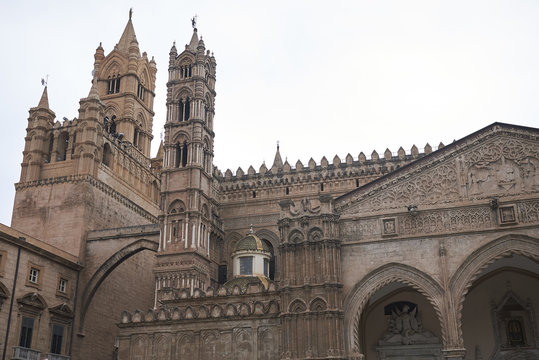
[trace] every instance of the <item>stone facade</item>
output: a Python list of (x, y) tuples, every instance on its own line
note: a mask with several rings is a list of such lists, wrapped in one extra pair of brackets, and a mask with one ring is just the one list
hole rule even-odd
[[(539, 345), (539, 129), (496, 123), (434, 151), (428, 143), (421, 154), (417, 147), (392, 153), (340, 157), (290, 165), (277, 150), (272, 166), (221, 172), (213, 163), (216, 61), (195, 28), (190, 41), (180, 52), (174, 43), (169, 53), (166, 121), (163, 141), (155, 159), (149, 159), (156, 64), (139, 51), (131, 18), (119, 42), (106, 57), (100, 44), (95, 55), (95, 75), (89, 97), (82, 99), (79, 118), (55, 124), (45, 90), (38, 107), (31, 109), (21, 174), (17, 189), (12, 226), (43, 241), (32, 263), (43, 264), (54, 246), (66, 250), (48, 266), (79, 280), (68, 305), (69, 344), (60, 353), (74, 358), (167, 359), (538, 359)], [(47, 289), (12, 296), (11, 288), (16, 266), (12, 268), (14, 245), (12, 250), (3, 250), (0, 266), (0, 319), (23, 316), (25, 303), (42, 299), (41, 314), (53, 304)], [(261, 249), (257, 275), (242, 268), (242, 258)], [(31, 349), (45, 353), (54, 331), (41, 330)], [(15, 352), (22, 329), (10, 326), (6, 349)], [(258, 245), (254, 250), (241, 246), (248, 232)], [(7, 302), (18, 298), (23, 307), (5, 312)], [(23, 242), (7, 237), (2, 244)]]

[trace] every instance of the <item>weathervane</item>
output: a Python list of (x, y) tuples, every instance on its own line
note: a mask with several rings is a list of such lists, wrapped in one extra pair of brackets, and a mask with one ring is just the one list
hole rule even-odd
[(41, 84), (46, 87), (48, 83), (48, 79), (49, 75), (47, 73), (46, 77), (41, 79)]
[(195, 13), (195, 16), (191, 19), (192, 25), (193, 28), (196, 29), (197, 16)]

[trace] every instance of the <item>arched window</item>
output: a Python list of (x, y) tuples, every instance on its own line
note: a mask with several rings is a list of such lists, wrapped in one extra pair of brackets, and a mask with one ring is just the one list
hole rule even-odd
[(186, 98), (185, 105), (185, 121), (189, 120), (190, 116), (190, 99), (188, 98)]
[(182, 167), (185, 167), (187, 165), (188, 153), (188, 148), (187, 143), (184, 142), (184, 144), (182, 148)]
[(179, 143), (176, 144), (175, 153), (175, 167), (184, 167), (187, 165), (188, 157), (188, 146), (186, 142), (182, 145)]
[[(276, 279), (275, 278), (275, 258), (274, 249), (271, 243), (267, 240), (263, 239), (264, 243), (265, 242), (269, 249), (271, 253), (271, 257), (267, 265), (268, 275), (264, 274), (267, 276), (272, 280)], [(266, 264), (264, 264), (264, 268), (266, 272)]]
[(112, 158), (112, 152), (109, 144), (107, 143), (105, 143), (103, 150), (103, 157), (102, 161), (105, 166), (110, 167)]
[(71, 157), (72, 159), (75, 151), (76, 141), (76, 132), (74, 132), (72, 137), (71, 150)]
[(57, 153), (56, 160), (58, 161), (62, 161), (66, 160), (68, 147), (69, 137), (68, 133), (64, 132), (62, 133), (61, 133), (58, 139), (57, 148)]
[(179, 143), (177, 143), (175, 147), (175, 167), (179, 167), (180, 166), (181, 154), (181, 147)]
[(115, 75), (111, 77), (111, 76), (108, 77), (108, 81), (107, 94), (111, 94), (118, 93), (120, 90), (120, 77), (119, 75)]
[(184, 121), (184, 103), (182, 99), (180, 99), (179, 106), (179, 121)]
[(137, 97), (144, 101), (145, 89), (142, 83), (140, 83), (138, 84), (137, 93)]
[(53, 146), (54, 139), (52, 133), (49, 137), (48, 144), (48, 148), (47, 152), (45, 156), (45, 161), (46, 163), (50, 163), (52, 154)]

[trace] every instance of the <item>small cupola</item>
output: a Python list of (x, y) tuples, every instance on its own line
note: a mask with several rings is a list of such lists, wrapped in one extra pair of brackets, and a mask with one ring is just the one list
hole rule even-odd
[(256, 235), (255, 236), (252, 226), (246, 237), (240, 240), (236, 245), (233, 254), (232, 252), (233, 266), (233, 277), (254, 276), (261, 276), (269, 279), (269, 266), (272, 255), (272, 253), (268, 245)]

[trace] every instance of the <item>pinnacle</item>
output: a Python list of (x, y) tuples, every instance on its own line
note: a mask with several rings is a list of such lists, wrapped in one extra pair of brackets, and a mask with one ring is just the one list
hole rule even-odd
[(38, 106), (38, 108), (44, 108), (50, 110), (49, 106), (48, 97), (47, 86), (45, 86), (40, 100)]
[(116, 44), (117, 49), (123, 53), (128, 54), (129, 52), (129, 48), (132, 42), (135, 41), (136, 43), (136, 36), (132, 22), (131, 17), (131, 13), (128, 21), (120, 39), (117, 45)]
[(272, 167), (273, 168), (280, 168), (284, 165), (283, 164), (279, 149), (279, 145), (277, 145), (277, 149), (276, 153)]
[(199, 41), (198, 37), (197, 30), (198, 29), (194, 28), (193, 34), (190, 42), (188, 46), (188, 49), (194, 52), (198, 49), (197, 48)]

